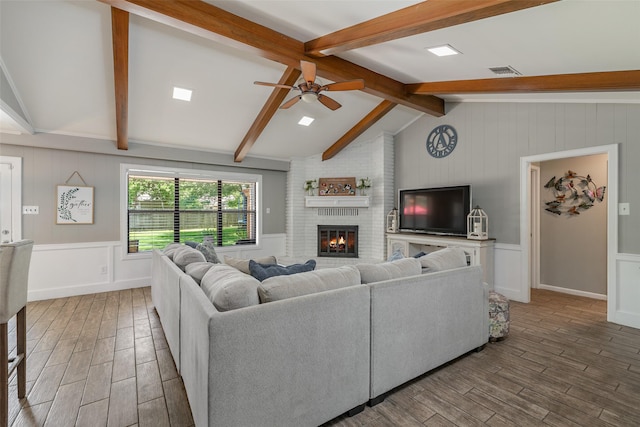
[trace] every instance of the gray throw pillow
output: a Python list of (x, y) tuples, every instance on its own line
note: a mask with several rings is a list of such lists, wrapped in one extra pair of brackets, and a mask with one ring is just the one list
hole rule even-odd
[[(249, 263), (249, 259), (239, 259), (230, 257), (225, 255), (224, 258), (226, 264), (231, 266), (237, 269), (246, 274), (250, 275)], [(262, 257), (264, 258), (255, 259), (255, 261), (261, 264), (277, 264), (277, 260), (276, 260), (275, 256)]]
[(261, 282), (270, 277), (282, 275), (288, 275), (306, 272), (315, 270), (316, 265), (316, 261), (312, 259), (303, 264), (295, 264), (288, 266), (283, 266), (276, 264), (262, 264), (252, 260), (249, 261), (250, 274)]
[(196, 244), (196, 249), (203, 253), (207, 262), (215, 263), (217, 264), (221, 263), (221, 262), (215, 250), (215, 248), (211, 242), (204, 242)]
[(440, 271), (468, 266), (466, 255), (462, 248), (454, 247), (448, 247), (443, 249), (433, 252), (419, 258), (422, 267), (428, 269), (427, 271), (432, 272)]
[(291, 275), (276, 276), (265, 279), (258, 287), (258, 292), (261, 302), (265, 303), (310, 294), (352, 286), (356, 285), (360, 285), (360, 275), (358, 269), (353, 266), (342, 266), (342, 267), (322, 269)]
[(389, 262), (401, 259), (405, 258), (404, 257), (403, 253), (399, 250), (395, 250), (388, 258), (387, 261)]
[(362, 283), (364, 284), (412, 276), (421, 274), (422, 270), (420, 261), (412, 257), (410, 258), (405, 258), (390, 262), (386, 262), (378, 264), (358, 264), (356, 266), (360, 272)]
[(197, 262), (202, 262), (206, 261), (204, 255), (199, 251), (192, 248), (188, 246), (184, 246), (184, 249), (180, 250), (181, 249), (176, 250), (173, 257), (173, 261), (178, 267), (184, 271), (186, 266), (192, 263)]

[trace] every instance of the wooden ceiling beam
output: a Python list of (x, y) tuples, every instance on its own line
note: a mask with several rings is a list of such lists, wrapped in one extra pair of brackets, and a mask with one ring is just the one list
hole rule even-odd
[(128, 72), (129, 28), (129, 13), (120, 9), (111, 7), (112, 25), (112, 32), (114, 75), (115, 99), (116, 121), (116, 138), (117, 148), (121, 150), (128, 150)]
[(405, 85), (407, 92), (416, 94), (495, 93), (553, 92), (575, 92), (632, 91), (640, 90), (640, 70), (630, 70), (626, 71), (600, 72), (536, 76), (520, 76), (516, 77), (450, 81), (417, 83)]
[(323, 161), (331, 159), (363, 133), (393, 109), (397, 104), (387, 100), (384, 100), (369, 113), (329, 148), (323, 152), (322, 157)]
[[(279, 88), (274, 88), (271, 94), (263, 107), (257, 116), (249, 130), (235, 152), (234, 157), (234, 162), (242, 162), (247, 154), (277, 111), (284, 99), (290, 91), (289, 89)], [(300, 76), (301, 71), (293, 67), (288, 67), (283, 74), (278, 83), (286, 85), (294, 85)]]
[(317, 57), (332, 55), (351, 50), (457, 25), (558, 1), (553, 0), (428, 0), (372, 19), (337, 31), (312, 40), (305, 43), (305, 53), (310, 56)]
[(405, 93), (403, 83), (347, 61), (336, 57), (312, 58), (304, 54), (304, 43), (261, 25), (235, 15), (202, 1), (188, 0), (165, 1), (149, 0), (98, 0), (102, 2), (140, 16), (195, 34), (222, 44), (244, 50), (291, 67), (300, 67), (300, 60), (316, 62), (318, 76), (334, 81), (348, 80), (362, 78), (365, 82), (364, 92), (437, 117), (444, 116), (444, 101), (438, 97), (409, 94)]

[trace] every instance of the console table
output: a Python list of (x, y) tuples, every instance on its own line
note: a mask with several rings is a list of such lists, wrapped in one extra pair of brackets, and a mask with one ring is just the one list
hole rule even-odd
[(429, 253), (447, 247), (459, 247), (463, 249), (467, 255), (467, 261), (469, 265), (478, 265), (482, 267), (483, 271), (483, 281), (493, 286), (494, 280), (494, 247), (495, 239), (481, 240), (471, 240), (464, 237), (448, 236), (440, 236), (423, 234), (405, 233), (387, 233), (387, 256), (390, 256), (394, 251), (399, 250), (405, 257), (409, 257), (421, 252)]

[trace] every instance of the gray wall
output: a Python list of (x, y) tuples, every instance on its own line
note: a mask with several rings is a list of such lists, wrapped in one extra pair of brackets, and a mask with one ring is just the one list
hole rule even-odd
[[(13, 135), (1, 134), (0, 155), (23, 158), (23, 205), (38, 205), (40, 211), (39, 215), (23, 215), (23, 238), (33, 239), (38, 244), (74, 243), (100, 241), (116, 241), (120, 239), (120, 163), (126, 163), (192, 169), (240, 172), (263, 175), (263, 234), (285, 233), (285, 203), (288, 162), (263, 161), (265, 167), (281, 170), (259, 169), (260, 159), (249, 159), (250, 168), (231, 166), (234, 162), (225, 155), (132, 144), (129, 151), (119, 151), (114, 148), (115, 142), (47, 134), (27, 135)], [(64, 183), (76, 169), (88, 184), (94, 187), (94, 225), (55, 225), (55, 202), (56, 186)], [(76, 175), (69, 183), (82, 184)], [(83, 151), (69, 151), (74, 146)], [(58, 148), (42, 148), (44, 144)], [(21, 145), (9, 145), (10, 141)], [(266, 208), (270, 208), (270, 213), (266, 214)]]
[[(580, 148), (619, 143), (619, 202), (630, 202), (631, 216), (619, 216), (619, 253), (640, 254), (640, 167), (640, 104), (556, 104), (534, 103), (460, 103), (447, 105), (448, 112), (444, 117), (436, 118), (426, 115), (396, 136), (396, 188), (412, 188), (467, 183), (472, 184), (474, 203), (480, 205), (489, 215), (490, 235), (500, 243), (519, 244), (519, 170), (521, 157)], [(439, 124), (452, 124), (458, 132), (458, 146), (452, 154), (443, 159), (433, 159), (425, 149), (426, 138), (431, 130)]]
[(545, 210), (545, 202), (555, 200), (553, 192), (543, 186), (553, 177), (559, 178), (569, 170), (583, 176), (589, 175), (597, 186), (607, 186), (607, 155), (595, 155), (541, 162), (540, 167), (541, 184), (539, 189), (541, 202), (540, 225), (540, 284), (589, 292), (603, 295), (607, 295), (607, 236), (606, 229), (607, 219), (606, 192), (603, 202), (595, 201), (593, 207), (576, 215), (558, 215)]

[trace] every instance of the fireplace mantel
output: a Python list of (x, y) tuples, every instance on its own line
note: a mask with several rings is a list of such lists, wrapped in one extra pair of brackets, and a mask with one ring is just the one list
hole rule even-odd
[(305, 196), (305, 207), (310, 208), (328, 208), (332, 207), (347, 208), (368, 208), (370, 204), (370, 196)]

